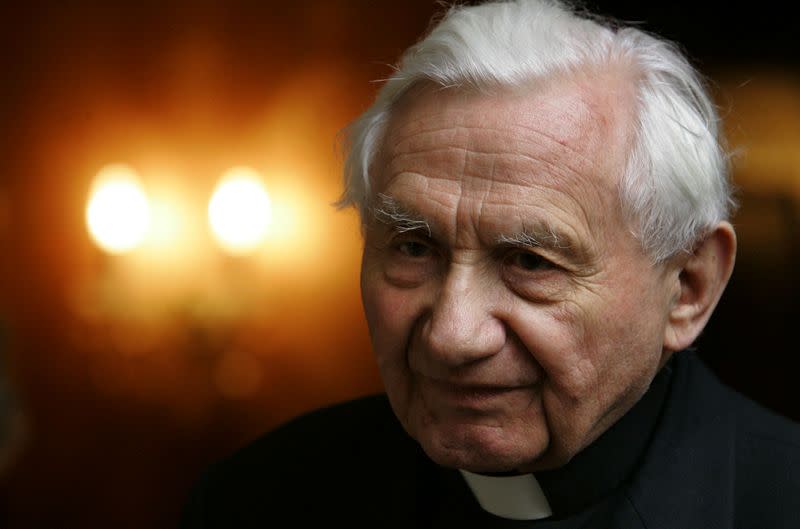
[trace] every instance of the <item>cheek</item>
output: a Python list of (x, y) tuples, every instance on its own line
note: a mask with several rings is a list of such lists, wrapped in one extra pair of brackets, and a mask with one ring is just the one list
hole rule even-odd
[(364, 267), (362, 273), (361, 286), (362, 300), (370, 334), (374, 354), (384, 377), (397, 376), (396, 371), (405, 369), (406, 363), (405, 353), (415, 322), (419, 317), (420, 310), (420, 289), (406, 289), (398, 288), (386, 282), (381, 271)]
[(541, 307), (518, 312), (519, 316), (514, 327), (525, 348), (545, 372), (545, 387), (558, 393), (564, 397), (578, 399), (596, 384), (597, 374), (594, 365), (594, 355), (598, 344), (590, 344), (593, 338), (590, 334), (588, 316), (584, 308), (565, 302), (557, 306)]
[(657, 277), (653, 277), (653, 273), (646, 269), (636, 273), (629, 274), (609, 289), (614, 293), (605, 304), (606, 309), (599, 313), (596, 334), (604, 336), (606, 340), (618, 344), (614, 349), (620, 357), (616, 360), (621, 367), (649, 362), (651, 356), (661, 354), (663, 335), (668, 314), (668, 305)]
[(521, 311), (515, 330), (526, 348), (546, 373), (546, 388), (564, 402), (578, 403), (582, 401), (595, 399), (600, 389), (605, 393), (614, 386), (631, 382), (631, 373), (641, 371), (645, 362), (649, 365), (653, 352), (659, 349), (654, 331), (652, 313), (645, 304), (639, 303), (641, 297), (617, 296), (606, 298), (592, 294), (581, 301), (565, 301), (553, 306)]
[(373, 283), (362, 285), (362, 299), (369, 329), (373, 340), (381, 342), (385, 340), (395, 341), (400, 337), (408, 332), (412, 318), (409, 296), (402, 292), (383, 285)]
[(371, 339), (373, 352), (387, 394), (392, 407), (399, 420), (410, 433), (415, 431), (410, 419), (413, 414), (413, 382), (407, 359), (407, 345), (414, 328), (414, 323), (418, 318), (418, 297), (413, 291), (400, 289), (386, 283), (380, 274), (366, 274), (362, 273), (362, 299)]

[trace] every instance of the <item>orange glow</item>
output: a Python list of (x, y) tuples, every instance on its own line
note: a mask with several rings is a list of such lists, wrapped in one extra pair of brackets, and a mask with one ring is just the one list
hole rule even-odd
[(113, 164), (102, 168), (94, 180), (86, 212), (86, 220), (89, 231), (96, 243), (107, 252), (117, 254), (128, 252), (138, 246), (144, 239), (149, 226), (150, 211), (147, 197), (139, 182), (138, 176), (132, 168), (121, 164)]
[(210, 201), (208, 209), (209, 221), (215, 239), (223, 250), (234, 255), (242, 255), (251, 253), (264, 242), (271, 217), (271, 202), (258, 173), (252, 169), (244, 167), (236, 167), (227, 171), (217, 186)]
[(320, 243), (320, 226), (330, 226), (329, 219), (320, 218), (326, 213), (335, 213), (333, 209), (316, 190), (292, 182), (291, 178), (286, 178), (281, 181), (275, 183), (273, 191), (273, 221), (266, 239), (266, 252), (274, 257), (284, 257), (296, 262), (304, 256), (303, 254), (318, 247)]
[(181, 210), (179, 203), (173, 197), (158, 197), (154, 196), (151, 200), (151, 218), (150, 229), (148, 233), (148, 240), (149, 244), (157, 248), (162, 249), (172, 248), (181, 241), (187, 228), (185, 225), (185, 215)]
[(231, 399), (243, 399), (251, 397), (259, 390), (262, 382), (261, 363), (254, 354), (235, 349), (223, 353), (214, 372), (214, 380), (217, 388), (221, 395)]

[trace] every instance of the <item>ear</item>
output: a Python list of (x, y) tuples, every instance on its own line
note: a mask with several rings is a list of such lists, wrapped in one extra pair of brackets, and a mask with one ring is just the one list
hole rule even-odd
[(705, 326), (717, 304), (731, 275), (734, 266), (736, 250), (736, 237), (732, 226), (727, 222), (722, 222), (700, 242), (694, 250), (678, 267), (676, 295), (673, 300), (665, 332), (664, 349), (673, 352), (690, 346)]

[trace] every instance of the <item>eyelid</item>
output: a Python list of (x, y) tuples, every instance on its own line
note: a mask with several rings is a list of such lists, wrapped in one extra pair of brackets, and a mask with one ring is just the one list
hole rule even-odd
[(412, 230), (405, 230), (397, 231), (393, 230), (390, 234), (388, 241), (388, 245), (397, 248), (404, 243), (415, 242), (427, 246), (431, 252), (438, 252), (438, 247), (435, 241), (428, 235), (426, 230), (422, 229), (414, 229)]
[[(501, 261), (506, 262), (516, 254), (522, 253), (531, 255), (541, 260), (548, 269), (559, 269), (563, 268), (562, 266), (550, 257), (545, 255), (546, 251), (543, 251), (541, 247), (530, 246), (522, 245), (508, 244), (498, 249)], [(527, 272), (534, 272), (531, 270)]]
[(382, 248), (384, 273), (388, 282), (400, 288), (414, 288), (422, 284), (441, 271), (441, 256), (438, 247), (424, 230), (411, 230), (408, 231), (389, 233)]
[(543, 257), (541, 247), (514, 243), (502, 243), (497, 245), (494, 252), (499, 257), (505, 257), (514, 252), (521, 252), (535, 254)]
[(411, 229), (393, 226), (389, 232), (390, 241), (395, 241), (400, 239), (422, 241), (433, 246), (435, 242), (428, 232), (423, 228), (413, 228)]

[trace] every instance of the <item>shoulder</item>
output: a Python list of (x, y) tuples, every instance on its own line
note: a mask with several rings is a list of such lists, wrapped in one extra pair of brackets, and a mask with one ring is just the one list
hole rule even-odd
[(404, 431), (395, 417), (385, 395), (376, 395), (330, 406), (300, 416), (267, 433), (210, 468), (196, 485), (184, 514), (184, 527), (250, 527), (276, 517), (304, 514), (309, 520), (350, 504), (347, 500), (351, 496), (360, 497), (360, 501), (377, 501), (380, 480), (386, 475), (395, 475), (399, 484), (409, 480), (405, 475), (417, 457), (416, 444)]
[[(719, 381), (715, 374), (698, 359), (693, 358), (689, 360), (690, 370), (694, 372), (697, 380), (702, 383), (703, 389), (694, 397), (707, 400), (711, 410), (728, 415), (737, 439), (737, 449), (743, 449), (750, 444), (762, 445), (765, 449), (771, 446), (771, 450), (765, 450), (761, 455), (765, 457), (781, 457), (786, 454), (790, 459), (800, 462), (800, 424), (793, 421), (761, 405)], [(705, 406), (703, 402), (696, 402), (696, 406)]]
[[(362, 450), (374, 446), (375, 442), (395, 439), (403, 431), (393, 414), (386, 395), (374, 395), (332, 405), (309, 412), (293, 419), (268, 432), (240, 450), (226, 461), (226, 465), (250, 467), (255, 464), (269, 463), (276, 464), (285, 461), (285, 454), (290, 453), (303, 454), (305, 461), (309, 461), (335, 453), (341, 457), (349, 454), (363, 456)], [(274, 456), (279, 453), (284, 454), (279, 459)]]
[(797, 446), (800, 442), (800, 425), (757, 403), (721, 382), (713, 371), (694, 354), (684, 354), (679, 356), (677, 370), (682, 372), (681, 376), (687, 379), (686, 386), (689, 388), (685, 396), (695, 410), (701, 410), (704, 417), (715, 416), (725, 417), (734, 427), (737, 434)]
[(387, 451), (409, 442), (394, 415), (385, 395), (375, 395), (321, 408), (298, 417), (263, 435), (218, 464), (213, 470), (221, 478), (255, 480), (272, 479), (284, 473), (283, 479), (294, 479), (299, 472), (318, 472), (353, 471), (356, 464), (368, 465), (377, 459), (382, 461)]
[[(783, 523), (791, 520), (789, 527), (800, 526), (800, 515), (797, 511), (796, 501), (800, 494), (800, 425), (764, 407), (721, 383), (711, 371), (699, 362), (695, 361), (699, 379), (706, 379), (702, 393), (709, 399), (714, 415), (726, 415), (732, 447), (730, 462), (734, 469), (734, 500), (737, 507), (737, 517), (741, 520), (752, 520), (752, 524), (744, 523), (744, 527), (757, 526), (765, 520), (776, 520), (771, 527), (784, 527)], [(697, 406), (706, 406), (698, 401)]]
[[(716, 420), (730, 430), (735, 437), (737, 453), (741, 454), (740, 458), (747, 457), (758, 459), (785, 458), (787, 463), (800, 463), (800, 424), (778, 414), (759, 404), (722, 383), (712, 371), (700, 360), (693, 355), (687, 355), (682, 360), (689, 378), (693, 387), (687, 396), (691, 406), (698, 410), (704, 410), (700, 416), (707, 420)], [(753, 451), (752, 446), (759, 446), (761, 450)]]
[(749, 529), (764, 527), (787, 529), (800, 527), (796, 505), (800, 492), (800, 426), (762, 407), (723, 384), (699, 358), (689, 351), (678, 354), (671, 365), (672, 375), (671, 389), (647, 453), (629, 489), (629, 500), (647, 527), (719, 527)]
[[(753, 526), (773, 518), (776, 522), (770, 527), (800, 527), (800, 514), (797, 507), (797, 500), (800, 496), (800, 425), (776, 414), (737, 394), (736, 419), (736, 499), (740, 517), (752, 519)], [(779, 521), (790, 525), (781, 525)]]

